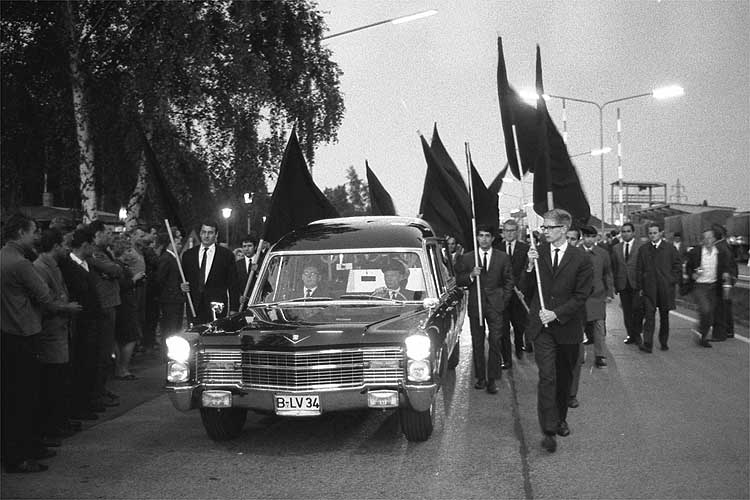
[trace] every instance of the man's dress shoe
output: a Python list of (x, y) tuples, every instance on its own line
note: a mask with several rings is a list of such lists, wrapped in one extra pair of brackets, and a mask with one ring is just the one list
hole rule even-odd
[(524, 351), (528, 353), (533, 353), (534, 349), (533, 348), (533, 344), (529, 342), (528, 344), (527, 342), (523, 348)]
[(665, 351), (669, 350), (669, 348), (667, 344), (661, 344), (660, 346), (660, 350)]
[(558, 426), (557, 433), (559, 435), (563, 437), (567, 436), (570, 434), (570, 430), (568, 425), (566, 421), (561, 421)]
[(496, 394), (498, 392), (498, 388), (494, 379), (489, 379), (486, 389), (488, 393), (492, 394)]
[(712, 348), (712, 345), (706, 340), (703, 339), (699, 341), (699, 345), (705, 348)]
[(6, 472), (11, 473), (29, 473), (42, 472), (48, 470), (48, 466), (40, 463), (33, 459), (29, 459), (20, 462), (16, 464), (9, 464), (5, 466)]
[(545, 435), (541, 443), (542, 447), (549, 452), (552, 453), (556, 451), (557, 444), (554, 435)]
[(516, 348), (515, 351), (516, 356), (519, 360), (523, 358), (524, 351), (523, 348), (519, 347), (520, 348)]
[(568, 407), (571, 408), (578, 408), (580, 404), (576, 397), (574, 396), (570, 396), (568, 400)]
[(487, 383), (485, 379), (478, 379), (474, 386), (475, 389), (484, 389), (487, 387)]
[(501, 369), (506, 370), (506, 369), (510, 369), (512, 367), (512, 363), (510, 362), (504, 362), (502, 363), (501, 364)]
[(594, 341), (592, 339), (588, 338), (582, 343), (585, 345), (590, 345), (594, 343)]
[(607, 366), (606, 360), (604, 356), (596, 356), (595, 362), (595, 366), (598, 367), (603, 367)]
[(641, 351), (648, 353), (652, 353), (652, 346), (648, 344), (643, 343), (638, 346)]
[(629, 336), (624, 340), (625, 345), (626, 344), (637, 344), (638, 342), (636, 338)]

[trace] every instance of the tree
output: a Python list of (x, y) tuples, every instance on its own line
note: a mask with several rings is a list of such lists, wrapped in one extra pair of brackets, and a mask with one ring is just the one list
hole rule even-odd
[[(59, 191), (69, 190), (71, 182), (80, 181), (82, 206), (90, 218), (97, 207), (114, 211), (127, 199), (131, 219), (140, 214), (144, 200), (151, 198), (151, 213), (159, 213), (143, 158), (143, 142), (134, 124), (139, 124), (146, 133), (172, 189), (191, 220), (217, 209), (216, 201), (239, 200), (244, 191), (265, 192), (265, 174), (278, 170), (286, 131), (297, 120), (304, 148), (311, 148), (315, 143), (334, 140), (345, 109), (339, 90), (340, 71), (321, 42), (325, 24), (315, 5), (308, 1), (248, 2), (231, 0), (179, 2), (132, 0), (120, 2), (0, 2), (3, 29), (2, 58), (4, 76), (2, 80), (3, 202), (17, 203), (40, 189), (42, 172), (57, 172), (50, 182)], [(15, 103), (37, 102), (35, 113), (30, 115)], [(42, 156), (62, 149), (64, 154)], [(21, 183), (5, 182), (19, 178)]]
[(368, 187), (366, 183), (361, 180), (353, 166), (350, 166), (347, 170), (347, 183), (330, 188), (325, 188), (323, 192), (342, 217), (368, 215), (370, 212)]

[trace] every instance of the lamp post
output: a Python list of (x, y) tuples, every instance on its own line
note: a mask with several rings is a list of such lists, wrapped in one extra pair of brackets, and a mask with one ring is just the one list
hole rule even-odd
[(226, 207), (221, 209), (222, 216), (225, 220), (226, 238), (227, 242), (227, 246), (229, 246), (229, 220), (231, 216), (232, 212), (232, 208), (231, 208)]
[[(562, 100), (564, 109), (566, 101), (570, 101), (588, 104), (596, 106), (599, 112), (600, 144), (600, 151), (604, 151), (603, 116), (604, 110), (609, 104), (651, 96), (657, 99), (664, 99), (684, 95), (684, 89), (676, 85), (671, 86), (654, 89), (652, 92), (633, 95), (607, 101), (601, 104), (593, 101), (565, 96), (548, 94), (546, 97), (560, 99)], [(601, 228), (603, 234), (604, 232), (605, 204), (604, 169), (604, 155), (600, 153), (600, 181), (601, 203)], [(622, 189), (622, 179), (620, 179), (620, 189)]]

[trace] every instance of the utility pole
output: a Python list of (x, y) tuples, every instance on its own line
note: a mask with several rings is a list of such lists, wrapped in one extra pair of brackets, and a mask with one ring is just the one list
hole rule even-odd
[(673, 193), (670, 197), (670, 201), (671, 200), (677, 203), (687, 202), (688, 200), (687, 195), (683, 194), (686, 190), (685, 186), (681, 184), (679, 179), (677, 179), (676, 184), (671, 186)]

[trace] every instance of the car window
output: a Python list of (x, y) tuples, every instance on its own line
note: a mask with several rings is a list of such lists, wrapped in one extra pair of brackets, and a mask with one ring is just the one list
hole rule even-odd
[(350, 296), (370, 296), (410, 301), (420, 301), (426, 296), (425, 275), (418, 252), (383, 252), (329, 253), (290, 255), (291, 254), (272, 255), (258, 283), (265, 283), (264, 287), (257, 287), (251, 303), (274, 302), (307, 298), (319, 300), (346, 298)]
[(444, 257), (435, 244), (429, 244), (427, 247), (430, 263), (435, 277), (436, 287), (439, 290), (440, 296), (447, 292), (448, 286), (449, 272), (444, 261)]

